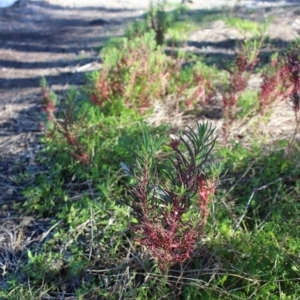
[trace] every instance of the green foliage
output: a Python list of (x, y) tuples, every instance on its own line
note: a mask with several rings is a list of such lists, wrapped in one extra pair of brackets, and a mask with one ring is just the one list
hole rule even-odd
[(204, 288), (202, 295), (209, 295), (213, 299), (221, 297), (225, 299), (250, 299), (255, 293), (255, 299), (263, 299), (267, 297), (274, 300), (283, 297), (292, 299), (299, 295), (299, 289), (291, 284), (298, 276), (298, 259), (293, 255), (298, 238), (294, 229), (297, 224), (297, 217), (300, 212), (300, 207), (297, 203), (298, 193), (294, 180), (299, 177), (300, 173), (294, 169), (295, 163), (298, 159), (299, 154), (292, 158), (286, 157), (282, 150), (274, 150), (266, 154), (261, 145), (255, 145), (250, 149), (243, 148), (238, 143), (230, 148), (225, 147), (219, 150), (226, 172), (226, 177), (231, 179), (221, 184), (219, 198), (222, 202), (216, 202), (216, 211), (215, 220), (210, 230), (218, 233), (219, 239), (212, 234), (211, 238), (215, 249), (222, 265), (217, 276), (212, 282), (210, 288)]
[(184, 9), (182, 6), (180, 6), (168, 12), (166, 10), (167, 0), (160, 0), (155, 3), (151, 0), (150, 5), (148, 12), (145, 15), (143, 21), (136, 21), (131, 24), (127, 29), (125, 35), (127, 37), (130, 39), (133, 37), (141, 37), (147, 32), (151, 31), (155, 32), (155, 40), (158, 45), (163, 45), (165, 38), (165, 36), (171, 27), (178, 22), (180, 15), (183, 13)]
[(92, 84), (91, 89), (95, 98), (94, 102), (99, 105), (103, 106), (105, 102), (111, 103), (117, 97), (121, 97), (124, 103), (130, 107), (135, 106), (142, 110), (147, 109), (155, 99), (158, 99), (167, 93), (167, 80), (165, 76), (168, 70), (175, 64), (166, 57), (161, 47), (157, 47), (155, 40), (155, 33), (152, 31), (145, 33), (142, 37), (129, 40), (124, 38), (121, 51), (116, 48), (108, 48), (103, 50), (102, 57), (104, 64), (104, 70), (100, 73), (95, 74), (92, 78)]
[(225, 18), (224, 20), (227, 25), (233, 27), (237, 29), (243, 34), (247, 33), (251, 33), (255, 35), (259, 34), (261, 30), (262, 26), (258, 23), (247, 19), (243, 19), (234, 17), (229, 17), (231, 18)]
[(258, 96), (257, 91), (251, 91), (247, 90), (240, 96), (237, 109), (237, 118), (240, 119), (248, 118), (256, 114), (256, 112), (258, 108)]

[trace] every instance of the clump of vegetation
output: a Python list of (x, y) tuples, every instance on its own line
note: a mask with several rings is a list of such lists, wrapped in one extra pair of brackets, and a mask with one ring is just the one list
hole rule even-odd
[(184, 7), (181, 6), (169, 12), (166, 11), (167, 1), (165, 0), (161, 0), (155, 1), (151, 0), (150, 3), (149, 9), (144, 18), (142, 22), (133, 22), (127, 30), (125, 35), (130, 38), (130, 37), (135, 36), (141, 37), (147, 32), (151, 31), (155, 32), (155, 40), (158, 45), (163, 45), (167, 33), (169, 29), (179, 22), (180, 16), (184, 11)]
[(181, 68), (184, 61), (184, 54), (171, 58), (166, 55), (161, 47), (155, 43), (155, 32), (151, 31), (140, 37), (136, 37), (131, 40), (124, 38), (121, 51), (115, 47), (108, 47), (102, 51), (103, 69), (98, 72), (94, 72), (88, 75), (88, 82), (81, 94), (71, 89), (68, 93), (59, 110), (57, 108), (57, 96), (47, 88), (46, 82), (42, 81), (44, 111), (46, 115), (48, 122), (45, 128), (46, 132), (46, 138), (69, 153), (77, 161), (87, 166), (93, 163), (101, 146), (101, 141), (104, 137), (108, 138), (106, 131), (108, 126), (120, 127), (123, 121), (118, 121), (126, 119), (125, 123), (134, 120), (138, 121), (143, 116), (149, 114), (156, 100), (163, 102), (170, 95), (177, 99), (173, 106), (175, 109), (179, 110), (178, 102), (182, 103), (181, 107), (191, 108), (204, 102), (213, 97), (215, 91), (210, 81), (211, 76), (209, 72), (201, 69), (201, 65), (197, 64), (191, 68)]
[(261, 89), (259, 99), (259, 113), (264, 114), (267, 107), (278, 99), (289, 101), (295, 114), (295, 122), (296, 124), (294, 133), (291, 142), (292, 145), (299, 128), (300, 121), (299, 116), (299, 104), (300, 82), (300, 72), (299, 39), (290, 43), (290, 44), (281, 56), (277, 54), (272, 57), (270, 65), (266, 67), (263, 73), (263, 81), (261, 85)]
[(229, 26), (238, 29), (242, 34), (249, 33), (255, 35), (259, 34), (261, 29), (261, 25), (258, 23), (247, 19), (243, 19), (234, 17), (228, 17), (230, 18), (225, 18), (225, 23)]
[[(203, 235), (208, 216), (208, 206), (215, 189), (214, 184), (205, 170), (205, 163), (215, 143), (215, 139), (211, 139), (213, 131), (207, 124), (198, 125), (195, 131), (190, 128), (184, 136), (177, 140), (173, 140), (170, 145), (175, 154), (174, 158), (170, 155), (171, 167), (163, 172), (167, 178), (159, 178), (155, 161), (155, 156), (163, 140), (153, 140), (145, 131), (143, 135), (143, 143), (139, 151), (133, 153), (136, 161), (130, 175), (135, 179), (135, 183), (127, 186), (131, 201), (127, 200), (128, 205), (132, 208), (133, 214), (138, 223), (132, 227), (136, 233), (138, 242), (147, 248), (158, 261), (159, 266), (162, 271), (177, 263), (182, 263), (189, 259), (197, 241)], [(193, 219), (185, 220), (188, 215)], [(193, 218), (190, 211), (193, 211)]]
[(90, 93), (91, 101), (95, 104), (101, 107), (105, 105), (105, 102), (114, 103), (119, 99), (128, 107), (138, 108), (142, 113), (152, 105), (154, 100), (162, 97), (168, 92), (168, 81), (169, 77), (175, 70), (175, 61), (168, 60), (160, 47), (158, 47), (155, 41), (155, 33), (151, 31), (146, 33), (141, 37), (136, 37), (130, 40), (124, 39), (122, 45), (122, 51), (114, 47), (103, 50), (102, 57), (104, 64), (104, 69), (100, 72), (93, 73), (91, 80)]
[(287, 95), (291, 102), (295, 115), (296, 127), (293, 139), (294, 142), (294, 138), (298, 131), (300, 123), (299, 111), (300, 109), (300, 56), (299, 52), (300, 48), (300, 40), (298, 39), (289, 46), (284, 56), (284, 65), (282, 73), (282, 80), (284, 80), (283, 86), (284, 85), (286, 89), (285, 97)]
[(279, 98), (283, 92), (282, 89), (281, 78), (282, 80), (282, 68), (278, 60), (278, 53), (277, 53), (271, 57), (271, 63), (267, 66), (263, 72), (262, 76), (263, 80), (260, 88), (259, 103), (259, 112), (264, 115), (265, 108)]
[(257, 63), (258, 59), (259, 52), (263, 44), (264, 40), (264, 36), (262, 33), (261, 37), (256, 39), (252, 41), (244, 41), (237, 53), (233, 62), (227, 69), (229, 76), (229, 82), (228, 91), (223, 94), (223, 104), (224, 118), (223, 131), (225, 139), (227, 139), (229, 134), (230, 126), (236, 117), (236, 111), (239, 100), (242, 94), (245, 90), (247, 86), (250, 75)]

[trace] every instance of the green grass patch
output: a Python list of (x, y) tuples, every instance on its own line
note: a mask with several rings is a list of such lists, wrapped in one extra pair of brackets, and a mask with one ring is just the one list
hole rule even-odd
[(247, 19), (243, 19), (234, 17), (231, 17), (223, 19), (225, 21), (226, 25), (237, 29), (242, 33), (246, 33), (247, 32), (251, 33), (255, 35), (259, 34), (260, 31), (262, 26), (258, 23)]

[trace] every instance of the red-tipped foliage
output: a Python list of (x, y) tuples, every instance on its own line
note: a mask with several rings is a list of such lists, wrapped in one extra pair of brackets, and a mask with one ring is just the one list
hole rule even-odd
[(42, 102), (43, 104), (42, 111), (46, 112), (48, 121), (51, 121), (51, 126), (48, 127), (42, 126), (41, 129), (45, 130), (45, 135), (47, 138), (59, 143), (63, 141), (61, 138), (63, 138), (67, 146), (67, 151), (77, 160), (83, 164), (88, 165), (90, 162), (90, 158), (86, 150), (86, 146), (81, 143), (79, 137), (79, 132), (83, 127), (79, 120), (75, 120), (75, 115), (73, 102), (71, 100), (70, 102), (66, 101), (65, 106), (61, 113), (63, 117), (59, 119), (55, 117), (56, 105), (57, 99), (55, 94), (48, 89), (46, 81), (43, 79), (41, 83), (42, 87)]
[(42, 103), (43, 105), (41, 110), (47, 114), (47, 119), (48, 121), (52, 121), (54, 118), (54, 113), (56, 110), (56, 100), (54, 94), (51, 93), (46, 86), (43, 86), (42, 89)]
[(259, 106), (260, 104), (259, 110), (262, 114), (265, 109), (265, 107), (271, 103), (271, 102), (277, 98), (277, 93), (275, 92), (277, 88), (278, 84), (278, 79), (276, 75), (274, 76), (268, 76), (267, 74), (263, 74), (263, 81), (261, 85), (261, 91), (259, 97)]
[(215, 187), (213, 182), (208, 180), (205, 180), (203, 176), (202, 175), (198, 176), (198, 180), (199, 200), (200, 200), (199, 203), (200, 209), (204, 224), (205, 223), (207, 222), (208, 214), (209, 214), (208, 209), (208, 205), (211, 198), (214, 195), (215, 191)]
[[(208, 125), (198, 125), (198, 133), (191, 130), (178, 140), (173, 140), (170, 145), (174, 152), (173, 157), (169, 157), (172, 168), (165, 170), (166, 178), (159, 180), (156, 172), (151, 172), (156, 169), (153, 163), (156, 147), (151, 146), (151, 137), (143, 135), (144, 142), (143, 154), (135, 154), (137, 160), (134, 171), (132, 173), (137, 183), (128, 186), (130, 201), (125, 202), (132, 207), (132, 212), (139, 224), (131, 226), (136, 235), (136, 241), (147, 248), (152, 257), (158, 261), (159, 268), (164, 271), (176, 263), (182, 263), (188, 259), (192, 253), (196, 243), (203, 234), (208, 216), (208, 205), (215, 190), (211, 180), (208, 180), (204, 170), (204, 165), (207, 158), (214, 145), (215, 139), (210, 139), (213, 131)], [(198, 219), (186, 220), (191, 209), (198, 210)]]
[(252, 64), (249, 63), (246, 56), (244, 52), (242, 52), (237, 54), (237, 55), (232, 66), (227, 70), (229, 74), (229, 88), (228, 92), (224, 94), (222, 99), (223, 101), (224, 122), (223, 127), (223, 134), (226, 141), (229, 133), (229, 128), (232, 122), (234, 121), (236, 113), (236, 109), (239, 97), (241, 92), (245, 90), (247, 86), (248, 77), (247, 70)]
[(238, 100), (240, 93), (246, 89), (249, 75), (247, 70), (252, 70), (256, 61), (256, 60), (249, 61), (244, 51), (238, 53), (236, 57), (232, 66), (227, 70), (229, 74), (229, 90), (227, 94), (223, 95), (223, 102), (224, 108), (229, 119), (232, 122), (235, 118), (236, 108)]
[(256, 65), (258, 61), (258, 57), (259, 51), (264, 41), (264, 37), (263, 34), (258, 42), (251, 43), (246, 41), (237, 53), (233, 63), (227, 70), (229, 74), (229, 84), (228, 91), (223, 96), (224, 120), (223, 129), (223, 133), (226, 141), (229, 134), (229, 130), (230, 126), (236, 117), (236, 110), (238, 102), (242, 92), (246, 89), (249, 77), (251, 73)]
[(290, 93), (289, 97), (293, 105), (293, 108), (295, 112), (299, 112), (300, 88), (300, 56), (299, 52), (300, 48), (300, 45), (296, 45), (295, 48), (289, 51), (288, 52), (286, 56), (286, 69), (288, 74), (288, 78), (291, 84)]
[(262, 114), (267, 106), (278, 98), (289, 99), (291, 102), (297, 118), (298, 120), (297, 114), (299, 110), (300, 95), (300, 46), (299, 41), (292, 42), (290, 45), (284, 53), (284, 54), (280, 61), (276, 58), (271, 61), (270, 68), (269, 72), (265, 72), (263, 75), (263, 81), (261, 86), (261, 90), (259, 98), (260, 109), (259, 110)]

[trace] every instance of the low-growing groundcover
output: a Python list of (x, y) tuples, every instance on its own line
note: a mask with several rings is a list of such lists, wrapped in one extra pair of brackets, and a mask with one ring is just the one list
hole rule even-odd
[[(43, 150), (39, 158), (40, 173), (19, 175), (28, 187), (22, 191), (27, 201), (17, 208), (26, 216), (48, 221), (47, 228), (40, 237), (12, 256), (20, 260), (14, 267), (1, 265), (2, 271), (0, 297), (4, 299), (265, 299), (296, 299), (300, 298), (299, 277), (300, 268), (299, 253), (300, 243), (298, 235), (300, 187), (299, 172), (299, 149), (292, 131), (289, 139), (272, 142), (260, 139), (256, 132), (264, 123), (265, 115), (247, 131), (249, 143), (241, 143), (231, 139), (231, 125), (241, 119), (247, 120), (262, 111), (258, 108), (260, 92), (248, 91), (246, 83), (249, 62), (243, 50), (239, 52), (229, 72), (227, 83), (216, 83), (216, 69), (205, 66), (203, 60), (193, 63), (197, 58), (181, 52), (177, 55), (167, 56), (155, 40), (156, 36), (152, 30), (137, 37), (124, 39), (120, 47), (110, 46), (102, 51), (103, 69), (87, 75), (87, 84), (80, 90), (72, 89), (61, 99), (50, 90), (46, 81), (42, 81), (44, 124)], [(219, 87), (227, 93), (222, 101), (232, 109), (231, 118), (217, 137), (215, 128), (204, 120), (192, 121), (190, 126), (175, 130), (168, 125), (150, 126), (148, 120), (155, 118), (153, 104), (168, 105), (179, 114), (201, 113), (203, 105), (215, 97)], [(289, 48), (283, 64), (287, 80), (281, 91), (292, 98), (297, 123), (297, 100), (299, 57)], [(268, 110), (268, 103), (264, 102), (263, 111)]]

